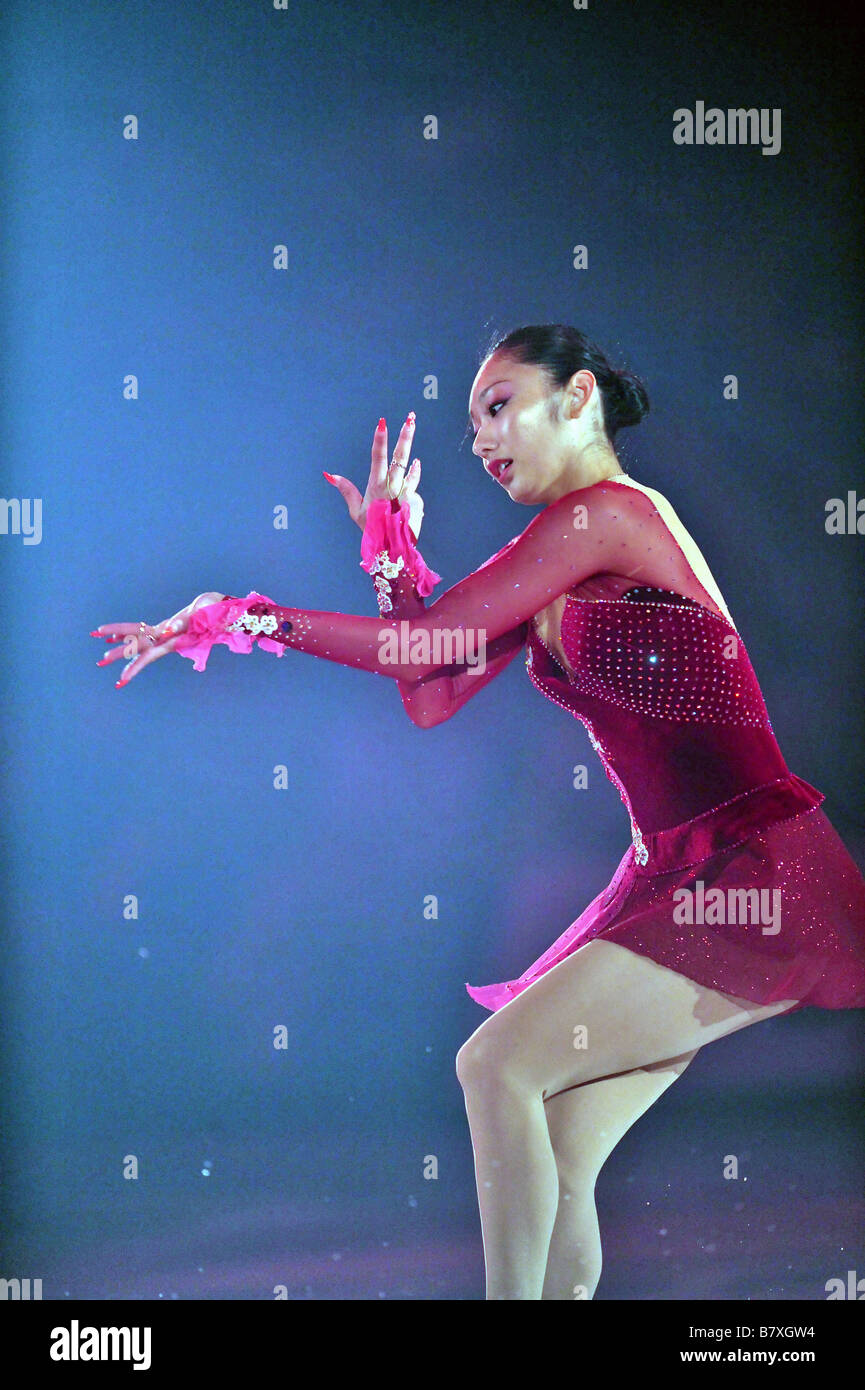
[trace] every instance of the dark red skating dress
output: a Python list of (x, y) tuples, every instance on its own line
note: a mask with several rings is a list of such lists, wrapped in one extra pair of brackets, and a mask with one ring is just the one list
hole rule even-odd
[(496, 1011), (556, 964), (593, 939), (607, 940), (649, 957), (705, 986), (760, 1004), (790, 999), (825, 1008), (865, 1007), (865, 882), (820, 805), (824, 795), (789, 771), (776, 740), (744, 642), (690, 570), (683, 570), (675, 592), (644, 585), (621, 575), (597, 575), (569, 591), (561, 621), (562, 646), (570, 669), (566, 672), (529, 625), (525, 666), (536, 689), (582, 721), (610, 780), (616, 785), (631, 818), (632, 840), (609, 884), (539, 959), (514, 981), (466, 989), (483, 1006)]

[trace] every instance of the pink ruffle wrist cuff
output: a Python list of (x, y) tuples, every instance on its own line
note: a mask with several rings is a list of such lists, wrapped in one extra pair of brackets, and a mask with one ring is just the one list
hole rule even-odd
[(396, 578), (398, 573), (408, 573), (420, 597), (427, 597), (442, 577), (426, 566), (416, 546), (409, 524), (409, 505), (404, 501), (396, 511), (388, 498), (372, 502), (367, 511), (361, 546), (361, 565), (368, 573), (377, 575), (376, 588), (384, 580)]
[(176, 638), (173, 650), (193, 660), (195, 671), (204, 671), (212, 646), (218, 643), (227, 645), (231, 651), (248, 655), (257, 641), (263, 649), (274, 652), (281, 657), (285, 650), (285, 643), (273, 640), (265, 631), (255, 632), (243, 629), (228, 630), (229, 625), (241, 618), (251, 604), (264, 604), (273, 609), (279, 608), (274, 601), (252, 590), (244, 599), (230, 596), (219, 602), (203, 606), (192, 613), (186, 630)]

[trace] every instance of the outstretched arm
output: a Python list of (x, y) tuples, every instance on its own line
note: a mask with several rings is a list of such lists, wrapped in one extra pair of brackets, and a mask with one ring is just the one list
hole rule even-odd
[[(658, 551), (671, 540), (650, 498), (641, 491), (604, 480), (564, 496), (537, 515), (520, 535), (484, 565), (446, 591), (439, 599), (411, 618), (373, 618), (253, 603), (250, 612), (274, 624), (265, 645), (274, 650), (286, 646), (415, 685), (442, 668), (464, 663), (480, 676), (485, 672), (487, 653), (494, 641), (518, 630), (556, 597), (598, 572), (623, 573), (646, 579), (663, 565), (651, 563), (651, 550)], [(198, 611), (191, 623), (206, 631), (207, 610)]]
[[(137, 674), (141, 664), (174, 649), (195, 659), (196, 670), (203, 670), (212, 643), (220, 641), (236, 651), (249, 652), (257, 638), (266, 649), (281, 655), (287, 646), (341, 664), (415, 684), (441, 668), (464, 662), (481, 676), (490, 644), (526, 622), (555, 598), (600, 571), (629, 575), (640, 581), (662, 584), (670, 570), (662, 552), (675, 550), (675, 544), (647, 493), (607, 479), (562, 497), (535, 517), (520, 536), (484, 566), (453, 586), (423, 613), (412, 619), (387, 619), (284, 607), (253, 591), (245, 599), (233, 597), (197, 609), (183, 619), (184, 629), (169, 636), (130, 667), (127, 676)], [(114, 631), (134, 631), (135, 624), (110, 625)]]

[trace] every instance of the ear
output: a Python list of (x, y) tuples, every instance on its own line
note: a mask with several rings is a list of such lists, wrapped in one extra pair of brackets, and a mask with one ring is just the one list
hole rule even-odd
[(584, 368), (574, 373), (567, 384), (568, 413), (571, 418), (576, 418), (581, 414), (592, 399), (597, 395), (598, 391), (596, 379), (590, 369)]

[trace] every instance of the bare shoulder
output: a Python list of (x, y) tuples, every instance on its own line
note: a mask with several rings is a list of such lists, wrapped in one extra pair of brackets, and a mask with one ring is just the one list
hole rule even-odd
[(622, 476), (615, 481), (637, 489), (648, 495), (654, 503), (662, 519), (676, 540), (695, 576), (713, 598), (730, 623), (735, 629), (735, 624), (719, 588), (702, 553), (679, 517), (671, 502), (659, 491), (628, 476)]
[(665, 496), (656, 489), (644, 483), (637, 481), (629, 475), (622, 475), (614, 479), (615, 482), (634, 488), (643, 492), (650, 496), (652, 500), (663, 505), (674, 515), (676, 515), (672, 505)]

